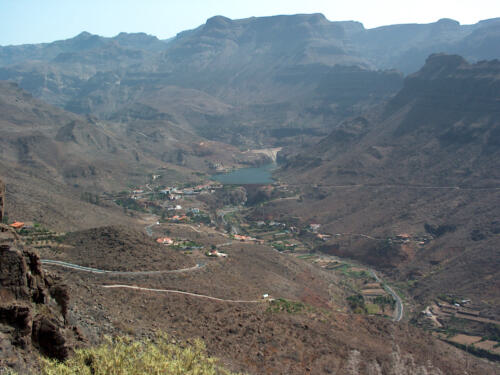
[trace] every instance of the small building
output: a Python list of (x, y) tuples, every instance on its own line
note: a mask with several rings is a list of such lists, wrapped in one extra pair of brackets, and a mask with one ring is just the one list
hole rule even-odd
[(318, 231), (321, 226), (320, 224), (315, 223), (311, 223), (309, 226), (311, 231), (315, 233)]
[(326, 241), (331, 238), (331, 235), (327, 234), (323, 234), (319, 233), (318, 232), (317, 237), (320, 239), (324, 241)]
[(174, 215), (174, 216), (169, 219), (169, 220), (174, 222), (187, 221), (188, 219), (186, 215), (178, 216), (180, 215)]
[(23, 228), (25, 224), (22, 222), (15, 221), (14, 223), (10, 224), (10, 228), (11, 227), (15, 229), (21, 229)]
[(156, 240), (156, 242), (161, 244), (170, 245), (174, 243), (174, 242), (171, 238), (167, 237), (161, 237)]
[(234, 234), (234, 239), (242, 241), (258, 241), (257, 239), (249, 236), (244, 235)]
[(397, 235), (396, 234), (396, 239), (403, 242), (403, 243), (407, 243), (410, 242), (411, 238), (412, 237), (408, 234), (406, 233), (402, 233)]
[(218, 250), (214, 249), (212, 250), (210, 250), (207, 255), (211, 257), (221, 257), (226, 258), (228, 255), (225, 253), (219, 252)]

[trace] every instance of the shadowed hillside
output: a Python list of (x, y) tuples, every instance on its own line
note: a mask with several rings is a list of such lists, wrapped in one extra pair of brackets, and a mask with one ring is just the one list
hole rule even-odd
[[(307, 152), (288, 157), (283, 174), (302, 187), (304, 199), (302, 203), (288, 203), (269, 209), (277, 215), (297, 215), (305, 222), (323, 222), (325, 231), (332, 233), (359, 233), (373, 236), (375, 240), (356, 238), (329, 241), (321, 250), (359, 259), (385, 269), (404, 280), (415, 280), (413, 294), (422, 297), (444, 292), (454, 292), (488, 299), (491, 313), (497, 314), (498, 290), (498, 213), (500, 201), (499, 148), (500, 115), (498, 104), (500, 96), (500, 65), (498, 61), (469, 64), (459, 56), (432, 55), (422, 69), (405, 80), (404, 87), (382, 111), (347, 121)], [(429, 236), (435, 239), (428, 243), (404, 245), (387, 241), (400, 233), (409, 233), (415, 238)], [(307, 181), (315, 181), (312, 187)]]

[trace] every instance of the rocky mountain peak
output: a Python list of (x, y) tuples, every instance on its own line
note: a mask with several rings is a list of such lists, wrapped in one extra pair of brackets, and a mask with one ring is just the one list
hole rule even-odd
[(443, 28), (457, 29), (460, 27), (460, 23), (458, 21), (448, 18), (441, 18), (443, 19), (439, 19), (435, 24)]
[(228, 27), (232, 22), (232, 20), (226, 17), (218, 15), (210, 18), (206, 20), (205, 28), (206, 30), (213, 29), (219, 29)]
[(468, 63), (463, 57), (458, 55), (438, 54), (433, 54), (428, 57), (424, 66), (417, 74), (421, 76), (424, 76), (429, 79), (439, 76), (443, 76), (443, 74), (449, 74), (455, 71), (458, 67)]
[(86, 31), (82, 31), (82, 32), (73, 38), (73, 39), (78, 40), (78, 39), (83, 40), (88, 39), (96, 35), (94, 35)]

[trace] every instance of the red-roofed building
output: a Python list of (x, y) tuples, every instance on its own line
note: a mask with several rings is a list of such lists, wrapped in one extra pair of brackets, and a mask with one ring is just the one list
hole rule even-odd
[(163, 238), (159, 238), (155, 241), (161, 244), (169, 245), (173, 244), (174, 241), (171, 238), (167, 237), (161, 237)]
[(9, 225), (11, 226), (11, 227), (15, 229), (19, 229), (23, 228), (25, 224), (22, 222), (16, 222), (18, 221), (15, 222)]

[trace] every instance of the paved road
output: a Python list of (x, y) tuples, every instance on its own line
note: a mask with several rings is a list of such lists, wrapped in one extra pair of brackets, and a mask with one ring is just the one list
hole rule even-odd
[(388, 239), (386, 238), (376, 238), (369, 235), (358, 233), (336, 233), (335, 236), (339, 235), (342, 236), (361, 237), (373, 240), (380, 241), (384, 241)]
[[(359, 184), (345, 185), (323, 184), (318, 184), (317, 187), (334, 188), (353, 188), (357, 187), (374, 188), (402, 188), (413, 189), (446, 190), (452, 190), (475, 191), (496, 191), (500, 190), (500, 187), (478, 187), (456, 186), (429, 186), (421, 185), (399, 184), (380, 185), (372, 184)], [(307, 183), (298, 183), (296, 184), (288, 184), (288, 186), (296, 186), (311, 185)]]
[(238, 303), (261, 303), (267, 300), (235, 300), (223, 299), (210, 296), (193, 293), (176, 290), (157, 289), (141, 287), (137, 286), (116, 284), (118, 285), (103, 285), (102, 288), (121, 288), (148, 291), (167, 293), (179, 294), (208, 299), (221, 302)]
[[(390, 287), (386, 284), (384, 286), (385, 288), (391, 295), (395, 300), (396, 302), (396, 309), (394, 313), (394, 318), (393, 316), (394, 321), (398, 322), (402, 319), (404, 312), (404, 306), (401, 299), (397, 293)], [(383, 284), (383, 280), (379, 278), (379, 276), (375, 273), (376, 272), (372, 270), (370, 271), (372, 275), (379, 283)]]
[(174, 270), (145, 271), (116, 271), (104, 270), (95, 268), (87, 267), (65, 262), (56, 260), (42, 259), (41, 263), (45, 265), (49, 265), (58, 266), (75, 270), (80, 271), (93, 273), (100, 274), (123, 275), (151, 275), (155, 274), (176, 273), (188, 272), (197, 270), (202, 268), (207, 265), (204, 263), (200, 263), (192, 267)]

